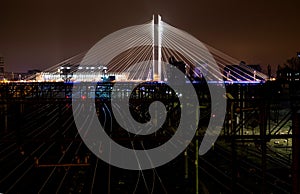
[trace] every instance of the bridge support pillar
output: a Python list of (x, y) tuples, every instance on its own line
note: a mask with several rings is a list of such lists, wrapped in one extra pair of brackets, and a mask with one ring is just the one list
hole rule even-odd
[(24, 103), (20, 102), (16, 107), (16, 110), (18, 110), (16, 117), (17, 122), (15, 126), (17, 137), (17, 146), (18, 144), (20, 154), (23, 155), (25, 154), (23, 145), (24, 143), (24, 136), (25, 138), (24, 130), (23, 125), (24, 127)]
[(153, 68), (152, 66), (153, 74), (153, 80), (157, 81), (161, 81), (161, 56), (162, 58), (161, 51), (161, 47), (162, 49), (161, 43), (162, 39), (161, 41), (161, 16), (159, 15), (155, 16), (154, 14), (153, 17)]
[(262, 151), (261, 157), (262, 161), (261, 166), (262, 172), (261, 176), (262, 180), (261, 187), (261, 193), (266, 193), (266, 177), (267, 161), (266, 157), (267, 151), (266, 139), (267, 123), (267, 110), (266, 101), (266, 97), (265, 97), (260, 106), (260, 116), (259, 114), (260, 120), (260, 133), (261, 141), (260, 139), (261, 153)]
[(189, 176), (188, 169), (189, 171), (188, 167), (189, 169), (188, 162), (188, 155), (187, 148), (184, 152), (184, 178), (187, 179), (188, 179)]
[(195, 193), (198, 194), (199, 194), (199, 165), (198, 167), (199, 163), (198, 165), (199, 161), (199, 141), (198, 137), (199, 139), (198, 129), (196, 132), (196, 143), (195, 150), (196, 148), (195, 153)]

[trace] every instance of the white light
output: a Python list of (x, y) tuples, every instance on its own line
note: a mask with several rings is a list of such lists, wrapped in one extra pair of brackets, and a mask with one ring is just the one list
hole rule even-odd
[[(153, 15), (152, 25), (153, 27), (152, 37), (153, 39), (153, 52), (152, 50), (153, 58), (153, 68), (152, 66), (153, 78), (157, 81), (161, 81), (161, 73), (162, 75), (161, 68), (161, 56), (162, 58), (161, 49), (161, 44), (162, 28), (161, 23), (162, 25), (161, 16), (159, 15), (157, 15), (157, 20), (158, 18), (157, 24), (155, 24), (155, 16)], [(157, 65), (155, 59), (156, 58), (154, 50), (155, 50), (155, 46), (156, 44), (158, 48), (157, 59)], [(157, 35), (155, 32), (157, 29)], [(156, 36), (158, 37), (155, 37)]]
[(162, 42), (161, 44), (162, 41), (161, 36), (162, 36), (161, 17), (162, 16), (158, 15), (158, 81), (161, 81), (161, 59), (162, 55), (161, 50), (162, 44), (161, 46)]

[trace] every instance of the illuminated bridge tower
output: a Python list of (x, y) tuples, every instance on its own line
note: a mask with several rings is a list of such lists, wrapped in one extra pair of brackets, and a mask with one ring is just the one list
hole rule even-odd
[(161, 16), (159, 15), (153, 15), (153, 21), (152, 19), (153, 29), (153, 68), (152, 66), (153, 73), (152, 73), (154, 82), (155, 81), (161, 81), (162, 70), (161, 65), (161, 60), (162, 56), (161, 51), (161, 44), (162, 38), (161, 40), (162, 32), (162, 27)]
[(1, 54), (0, 57), (0, 80), (4, 80), (4, 58)]

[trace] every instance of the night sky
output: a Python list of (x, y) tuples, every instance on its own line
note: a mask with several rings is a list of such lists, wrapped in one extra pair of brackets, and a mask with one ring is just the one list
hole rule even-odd
[(217, 0), (182, 0), (178, 1), (170, 0), (119, 0), (93, 1), (89, 0), (77, 1), (49, 0), (45, 1), (37, 0), (0, 0), (0, 53), (5, 57), (6, 71), (25, 72), (29, 69), (45, 69), (81, 52), (87, 50), (103, 37), (119, 29), (130, 26), (145, 23), (151, 20), (153, 13), (159, 13), (164, 21), (195, 36), (199, 40), (239, 60), (244, 60), (249, 64), (253, 63), (263, 65), (272, 64), (274, 67), (285, 62), (289, 57), (296, 56), (296, 52), (300, 50), (300, 0), (255, 0), (243, 1), (229, 0), (225, 1)]

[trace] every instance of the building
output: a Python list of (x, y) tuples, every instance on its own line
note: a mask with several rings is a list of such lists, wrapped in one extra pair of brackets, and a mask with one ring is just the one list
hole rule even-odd
[(10, 72), (4, 72), (4, 78), (9, 81), (18, 81), (23, 80), (27, 77), (27, 73)]
[(51, 71), (37, 72), (36, 71), (35, 76), (31, 76), (30, 79), (35, 79), (35, 81), (45, 82), (58, 82), (63, 81), (70, 82), (68, 81), (74, 82), (72, 81), (87, 82), (109, 81), (117, 80), (118, 81), (124, 81), (128, 80), (128, 76), (126, 72), (108, 72), (108, 71), (107, 67), (103, 66), (83, 66), (66, 64), (59, 67), (58, 66), (56, 71)]
[(291, 68), (287, 66), (283, 67), (285, 68), (281, 68), (279, 67), (277, 71), (277, 77), (276, 79), (281, 82), (287, 82), (296, 81), (300, 81), (300, 71), (294, 70)]
[(0, 80), (4, 80), (4, 57), (0, 55)]

